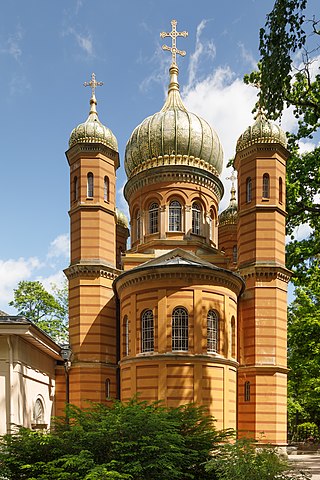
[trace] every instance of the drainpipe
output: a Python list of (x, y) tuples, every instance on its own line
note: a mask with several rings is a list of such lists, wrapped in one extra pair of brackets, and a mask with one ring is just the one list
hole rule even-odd
[(10, 336), (7, 336), (7, 341), (9, 349), (9, 365), (7, 382), (6, 401), (6, 424), (7, 434), (11, 433), (12, 415), (12, 403), (13, 383), (12, 385), (13, 379), (13, 349)]

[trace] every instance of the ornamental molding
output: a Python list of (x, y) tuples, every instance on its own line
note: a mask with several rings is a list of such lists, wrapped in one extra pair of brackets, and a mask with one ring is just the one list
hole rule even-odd
[(79, 277), (87, 277), (93, 278), (102, 277), (108, 279), (112, 281), (116, 279), (120, 275), (121, 271), (111, 266), (95, 263), (90, 264), (88, 263), (77, 263), (70, 266), (64, 270), (65, 275), (67, 276), (68, 280)]
[(99, 143), (92, 143), (77, 143), (68, 149), (65, 153), (68, 160), (69, 164), (73, 163), (74, 160), (82, 154), (94, 153), (96, 154), (101, 153), (110, 159), (114, 160), (116, 169), (120, 166), (119, 157), (119, 153), (114, 150), (106, 145)]
[(90, 203), (78, 201), (75, 205), (72, 205), (68, 213), (70, 215), (79, 211), (84, 210), (92, 210), (97, 211), (95, 210), (100, 210), (111, 215), (111, 216), (116, 217), (116, 214), (114, 210), (110, 209), (99, 203)]
[(254, 278), (257, 280), (262, 280), (278, 279), (288, 284), (292, 275), (291, 271), (280, 265), (245, 265), (239, 267), (239, 271), (241, 275), (245, 281), (250, 278)]
[(284, 366), (280, 365), (273, 365), (267, 364), (269, 365), (255, 365), (247, 366), (243, 365), (239, 366), (238, 370), (239, 374), (245, 375), (246, 374), (269, 374), (273, 375), (275, 373), (281, 373), (286, 374), (288, 373), (290, 369)]
[(138, 363), (149, 363), (153, 361), (158, 362), (165, 362), (167, 363), (175, 361), (179, 362), (183, 362), (186, 364), (204, 363), (212, 365), (216, 364), (221, 365), (227, 365), (238, 369), (239, 363), (234, 359), (229, 359), (217, 354), (195, 354), (184, 352), (183, 353), (171, 352), (160, 353), (156, 352), (150, 352), (146, 353), (142, 353), (135, 356), (125, 357), (119, 361), (119, 366), (122, 367), (129, 364)]
[(157, 288), (157, 282), (164, 279), (174, 283), (177, 280), (185, 280), (186, 284), (206, 283), (213, 287), (216, 286), (222, 286), (230, 290), (238, 296), (242, 291), (244, 287), (244, 283), (241, 277), (231, 272), (206, 268), (205, 266), (197, 267), (186, 265), (166, 265), (155, 267), (136, 268), (123, 273), (117, 280), (114, 285), (119, 297), (125, 289), (131, 287), (136, 286), (144, 282), (148, 283), (153, 288)]
[(263, 203), (265, 204), (256, 204), (248, 208), (244, 208), (244, 206), (248, 204), (244, 203), (246, 204), (239, 204), (237, 215), (238, 215), (238, 218), (243, 216), (247, 214), (250, 214), (255, 212), (272, 211), (276, 212), (282, 215), (283, 216), (287, 216), (287, 213), (285, 209), (278, 206), (279, 205)]
[(249, 144), (245, 146), (239, 151), (236, 153), (236, 157), (235, 162), (239, 159), (239, 160), (255, 155), (255, 157), (258, 153), (265, 152), (277, 152), (281, 154), (282, 160), (286, 160), (289, 155), (289, 151), (282, 145), (276, 141), (277, 142), (262, 143), (264, 142), (253, 144)]
[(132, 195), (146, 186), (165, 182), (182, 183), (180, 182), (191, 183), (210, 189), (216, 196), (219, 202), (223, 196), (224, 190), (223, 185), (217, 176), (211, 172), (187, 165), (182, 165), (177, 165), (159, 166), (150, 170), (144, 170), (129, 179), (124, 188), (124, 195), (128, 203)]

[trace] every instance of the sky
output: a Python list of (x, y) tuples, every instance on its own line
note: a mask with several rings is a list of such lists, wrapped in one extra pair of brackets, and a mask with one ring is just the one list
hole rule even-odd
[[(0, 117), (1, 152), (0, 156), (2, 196), (0, 206), (0, 310), (15, 314), (15, 310), (8, 306), (19, 280), (40, 280), (49, 290), (52, 283), (60, 285), (69, 262), (69, 170), (65, 155), (71, 130), (88, 117), (91, 90), (82, 86), (95, 72), (97, 81), (105, 82), (96, 91), (99, 120), (112, 130), (118, 141), (121, 166), (117, 173), (117, 204), (120, 209), (128, 211), (121, 192), (126, 181), (123, 163), (126, 143), (135, 127), (146, 117), (160, 110), (164, 102), (169, 78), (168, 73), (171, 56), (160, 47), (169, 40), (160, 38), (160, 31), (171, 31), (171, 19), (178, 19), (177, 31), (187, 30), (190, 36), (178, 39), (177, 47), (187, 51), (186, 57), (178, 57), (180, 90), (186, 108), (206, 119), (218, 133), (224, 150), (225, 164), (234, 154), (237, 137), (253, 122), (252, 110), (256, 100), (256, 90), (242, 82), (243, 74), (253, 71), (258, 60), (259, 29), (264, 25), (266, 15), (272, 8), (274, 0), (174, 0), (90, 0), (2, 0), (1, 5), (0, 28), (0, 86), (2, 111)], [(224, 169), (221, 176), (226, 192), (220, 208), (225, 208), (229, 201), (230, 182), (226, 178), (231, 172)], [(288, 111), (281, 120), (284, 130), (294, 129), (294, 119)], [(298, 235), (305, 234), (303, 227)]]

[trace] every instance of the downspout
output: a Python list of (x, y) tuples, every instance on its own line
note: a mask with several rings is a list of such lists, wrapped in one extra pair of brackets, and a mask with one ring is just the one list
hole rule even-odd
[(11, 422), (12, 410), (12, 400), (13, 384), (12, 386), (13, 378), (13, 349), (10, 336), (7, 336), (7, 341), (9, 349), (9, 364), (7, 384), (6, 399), (6, 429), (8, 434), (11, 433), (11, 428), (12, 420)]

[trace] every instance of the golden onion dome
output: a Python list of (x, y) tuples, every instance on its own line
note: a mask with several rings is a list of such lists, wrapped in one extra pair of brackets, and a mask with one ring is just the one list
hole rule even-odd
[(267, 119), (264, 113), (259, 110), (255, 123), (247, 128), (237, 141), (236, 152), (239, 152), (255, 144), (268, 143), (280, 143), (285, 149), (287, 146), (287, 138), (285, 133), (279, 126)]
[(102, 84), (102, 82), (95, 82), (95, 77), (92, 73), (92, 81), (84, 84), (92, 86), (91, 84), (94, 80), (92, 91), (92, 95), (90, 101), (90, 110), (88, 118), (85, 122), (80, 124), (72, 130), (69, 141), (69, 147), (71, 147), (78, 143), (101, 143), (118, 152), (118, 144), (115, 136), (110, 129), (103, 125), (99, 120), (96, 108), (97, 103), (94, 91), (96, 85)]
[(166, 165), (188, 165), (207, 170), (218, 176), (222, 172), (223, 160), (223, 151), (218, 136), (208, 123), (197, 115), (187, 111), (180, 97), (178, 78), (178, 64), (172, 63), (170, 69), (170, 81), (167, 98), (162, 109), (153, 115), (148, 117), (139, 125), (135, 128), (126, 146), (125, 159), (125, 168), (128, 179), (143, 170)]
[(219, 226), (230, 224), (235, 224), (237, 223), (238, 211), (238, 207), (236, 198), (235, 194), (236, 192), (234, 186), (235, 185), (232, 185), (231, 192), (231, 197), (229, 205), (219, 216)]
[(116, 220), (116, 224), (123, 227), (124, 228), (129, 228), (129, 221), (126, 215), (122, 211), (117, 208), (116, 207), (115, 216)]

